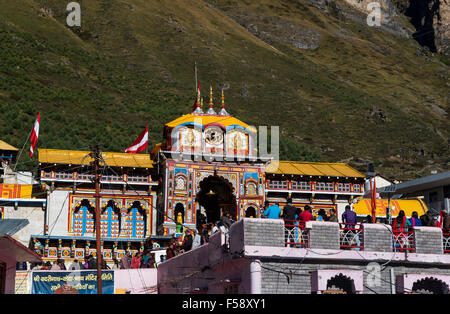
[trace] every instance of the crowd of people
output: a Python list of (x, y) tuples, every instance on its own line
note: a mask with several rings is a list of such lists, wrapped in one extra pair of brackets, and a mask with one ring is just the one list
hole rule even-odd
[(407, 218), (404, 211), (400, 210), (397, 217), (394, 218), (392, 226), (394, 231), (399, 231), (404, 232), (415, 226), (421, 226), (438, 227), (444, 230), (450, 230), (450, 220), (446, 211), (444, 210), (441, 211), (438, 217), (434, 218), (430, 210), (426, 212), (426, 213), (419, 217), (417, 212), (413, 212), (411, 217)]
[[(265, 202), (263, 218), (278, 219), (284, 219), (286, 225), (303, 225), (308, 221), (322, 221), (339, 222), (339, 220), (335, 209), (331, 208), (329, 216), (322, 207), (317, 212), (316, 218), (313, 214), (313, 211), (311, 205), (306, 205), (303, 210), (292, 205), (292, 198), (287, 198), (287, 204), (282, 210), (278, 204), (269, 205), (268, 201)], [(419, 217), (417, 212), (412, 212), (412, 216), (408, 218), (403, 210), (400, 210), (397, 216), (392, 221), (392, 225), (393, 229), (403, 229), (416, 226), (430, 226), (439, 227), (446, 230), (450, 230), (450, 220), (445, 210), (442, 210), (437, 218), (433, 217), (432, 212), (428, 210), (426, 213)], [(364, 223), (372, 223), (372, 216), (368, 215), (363, 219), (358, 221), (356, 213), (352, 210), (350, 205), (346, 205), (345, 210), (341, 217), (341, 222), (347, 224), (345, 228), (349, 228), (359, 222)], [(377, 218), (376, 222), (380, 222)]]
[(201, 224), (198, 229), (185, 229), (181, 241), (175, 237), (175, 233), (171, 238), (168, 246), (166, 249), (166, 259), (169, 259), (180, 254), (191, 250), (196, 248), (209, 242), (210, 236), (220, 231), (227, 236), (229, 228), (235, 221), (232, 217), (230, 213), (227, 212), (222, 215), (219, 220), (213, 223), (209, 223), (205, 222)]
[[(262, 217), (272, 219), (284, 219), (286, 226), (297, 225), (304, 226), (305, 223), (309, 221), (325, 221), (338, 222), (338, 218), (335, 209), (331, 209), (330, 215), (327, 215), (323, 208), (318, 209), (317, 217), (314, 217), (313, 212), (313, 208), (309, 205), (305, 205), (303, 210), (300, 208), (293, 206), (292, 202), (292, 198), (287, 198), (287, 204), (282, 210), (278, 204), (269, 205), (268, 201), (265, 202), (264, 211)], [(345, 222), (352, 223), (346, 220), (353, 220), (353, 216), (349, 213), (348, 218), (346, 213), (346, 216), (343, 216), (343, 221)], [(356, 222), (356, 213), (354, 217)]]
[[(114, 256), (112, 266), (108, 265), (105, 259), (102, 259), (102, 269), (106, 270), (113, 269), (127, 269), (150, 268), (157, 268), (157, 263), (155, 259), (155, 254), (149, 249), (147, 249), (142, 252), (137, 252), (133, 254), (127, 251), (119, 261)], [(36, 263), (31, 269), (36, 270), (97, 270), (97, 259), (92, 253), (85, 259), (84, 263), (75, 258), (68, 268), (67, 268), (63, 259), (57, 259), (52, 263), (49, 261)], [(159, 244), (153, 240), (151, 240), (151, 249), (161, 248)]]
[[(313, 214), (313, 208), (309, 205), (305, 205), (303, 209), (293, 206), (291, 198), (287, 198), (287, 204), (282, 210), (278, 204), (271, 205), (266, 201), (263, 209), (262, 218), (277, 219), (283, 219), (285, 224), (286, 233), (286, 237), (292, 235), (293, 228), (304, 228), (307, 221), (320, 221), (341, 222), (346, 230), (354, 230), (358, 220), (356, 213), (352, 210), (350, 205), (346, 205), (345, 210), (341, 216), (341, 221), (339, 220), (335, 209), (331, 209), (329, 216), (322, 207), (318, 210), (316, 215)], [(166, 255), (161, 257), (161, 262), (176, 256), (181, 253), (189, 251), (209, 242), (210, 235), (220, 231), (227, 236), (229, 228), (235, 221), (229, 213), (225, 213), (220, 219), (214, 223), (201, 223), (198, 229), (193, 229), (185, 228), (183, 235), (180, 240), (173, 235), (166, 248)], [(406, 217), (405, 212), (401, 209), (397, 216), (392, 221), (392, 229), (394, 233), (411, 231), (413, 226), (430, 226), (439, 227), (450, 233), (450, 217), (448, 217), (447, 212), (443, 210), (437, 218), (433, 217), (431, 210), (419, 217), (418, 212), (413, 212), (411, 217)], [(150, 248), (142, 252), (138, 252), (132, 255), (127, 251), (120, 261), (114, 258), (112, 267), (109, 266), (103, 258), (102, 260), (102, 269), (126, 269), (149, 268), (156, 268), (158, 264), (155, 259), (155, 254), (150, 252)], [(58, 259), (53, 262), (41, 262), (34, 266), (33, 270), (67, 270), (63, 259)], [(68, 269), (97, 269), (97, 260), (91, 253), (83, 263), (75, 259)], [(372, 223), (372, 216), (370, 215), (359, 221), (363, 223)], [(150, 245), (152, 249), (160, 248), (160, 245), (152, 239)]]

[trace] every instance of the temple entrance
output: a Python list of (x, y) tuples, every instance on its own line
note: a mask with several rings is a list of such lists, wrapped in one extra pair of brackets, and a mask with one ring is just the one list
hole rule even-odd
[(327, 293), (329, 294), (334, 293), (351, 294), (355, 294), (355, 287), (354, 282), (351, 278), (346, 276), (342, 274), (340, 274), (330, 278), (327, 282)]
[(256, 218), (256, 209), (252, 206), (251, 206), (247, 208), (245, 212), (245, 217), (248, 218)]
[(174, 214), (175, 221), (176, 223), (176, 232), (179, 233), (183, 232), (183, 226), (182, 226), (184, 222), (184, 208), (183, 204), (179, 203), (177, 203), (175, 207)]
[(211, 176), (204, 179), (200, 184), (200, 189), (196, 196), (196, 200), (204, 209), (204, 213), (206, 217), (206, 221), (209, 223), (217, 222), (224, 213), (230, 213), (233, 218), (236, 219), (236, 199), (233, 190), (232, 184), (228, 182), (224, 179), (218, 176)]
[(430, 277), (431, 278), (428, 277), (421, 280), (416, 281), (413, 285), (412, 289), (413, 293), (426, 294), (448, 294), (449, 292), (449, 286), (444, 282), (438, 279)]

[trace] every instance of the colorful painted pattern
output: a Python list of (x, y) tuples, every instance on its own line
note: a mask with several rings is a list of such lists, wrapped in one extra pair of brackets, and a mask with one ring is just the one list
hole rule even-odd
[(9, 184), (0, 184), (0, 198), (23, 198), (27, 199), (31, 198), (32, 192), (32, 185)]
[[(148, 202), (152, 201), (151, 197), (145, 200), (136, 200), (132, 198), (124, 198), (114, 199), (114, 205), (108, 201), (112, 200), (108, 198), (101, 200), (102, 208), (102, 213), (100, 218), (101, 238), (114, 238), (118, 237), (125, 238), (134, 238), (136, 239), (145, 238), (146, 234), (150, 228), (148, 225), (151, 218)], [(95, 223), (92, 211), (90, 212), (86, 206), (81, 206), (82, 201), (88, 199), (81, 196), (72, 196), (69, 211), (69, 230), (73, 235), (82, 237), (85, 236), (92, 237), (95, 233)], [(93, 201), (89, 200), (90, 205), (93, 209), (95, 205)], [(113, 205), (116, 209), (116, 212), (112, 207)], [(78, 206), (78, 211), (75, 210)], [(120, 216), (118, 211), (120, 209)]]

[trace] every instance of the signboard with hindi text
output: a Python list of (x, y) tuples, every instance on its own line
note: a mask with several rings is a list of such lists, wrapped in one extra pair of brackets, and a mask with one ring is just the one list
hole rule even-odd
[[(71, 271), (33, 271), (31, 282), (32, 287), (31, 294), (97, 294), (97, 270), (73, 270)], [(102, 271), (102, 294), (114, 294), (114, 271), (106, 271)]]

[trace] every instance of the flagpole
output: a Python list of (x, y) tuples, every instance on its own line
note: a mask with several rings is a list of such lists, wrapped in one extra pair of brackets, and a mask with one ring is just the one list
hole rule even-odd
[[(26, 141), (23, 146), (19, 153), (18, 158), (17, 156), (16, 162), (14, 166), (13, 171), (15, 171), (19, 160), (24, 148), (25, 147), (27, 143), (30, 138), (31, 134), (33, 130), (32, 128), (28, 135)], [(34, 129), (34, 124), (33, 127)]]
[(147, 141), (146, 154), (148, 154), (148, 148), (149, 144), (148, 146), (149, 142), (149, 137), (148, 124), (146, 125), (147, 133), (147, 137), (148, 135)]
[(197, 77), (197, 65), (195, 60), (194, 68), (195, 74), (195, 79), (194, 90), (197, 94), (198, 83), (196, 82), (198, 82)]

